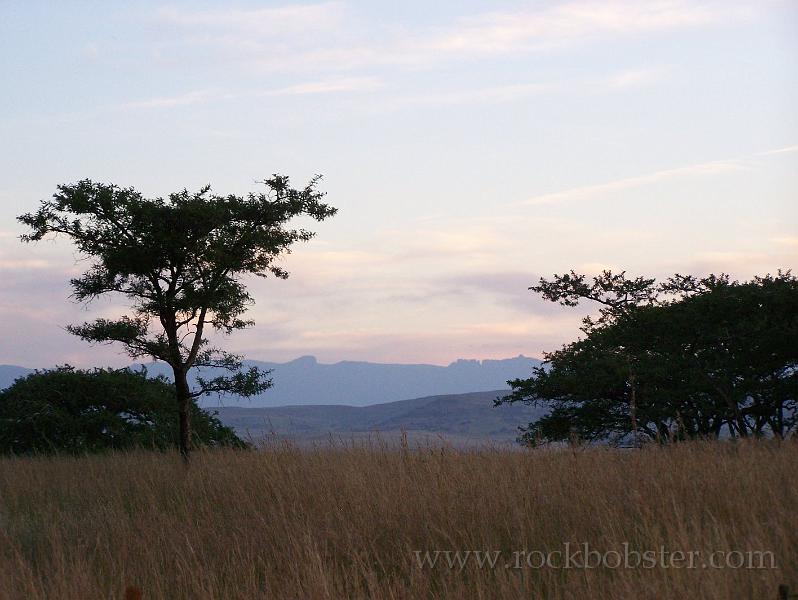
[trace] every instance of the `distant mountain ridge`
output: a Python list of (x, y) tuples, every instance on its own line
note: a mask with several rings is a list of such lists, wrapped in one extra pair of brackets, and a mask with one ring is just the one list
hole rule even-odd
[[(507, 380), (529, 377), (533, 367), (541, 364), (538, 360), (522, 356), (501, 360), (458, 360), (445, 367), (425, 364), (388, 364), (347, 361), (330, 364), (319, 363), (313, 356), (305, 356), (286, 363), (246, 361), (246, 365), (272, 370), (274, 386), (262, 394), (249, 399), (225, 398), (222, 404), (258, 407), (297, 405), (342, 405), (360, 406), (446, 394), (455, 394), (507, 389)], [(168, 376), (168, 366), (155, 364), (147, 367), (153, 372), (162, 372)], [(218, 401), (212, 397), (202, 401), (205, 406), (218, 405)]]
[(33, 369), (12, 365), (0, 365), (0, 390), (4, 389), (12, 385), (15, 380), (21, 377), (24, 377), (34, 371)]
[(547, 413), (546, 407), (532, 407), (518, 404), (494, 406), (495, 397), (505, 394), (505, 389), (464, 394), (439, 395), (358, 407), (341, 405), (315, 405), (260, 408), (224, 406), (216, 409), (222, 422), (235, 429), (240, 436), (256, 441), (273, 437), (302, 444), (312, 443), (327, 444), (331, 439), (344, 441), (361, 440), (379, 434), (379, 439), (395, 445), (405, 434), (411, 443), (446, 442), (458, 446), (478, 445), (487, 443), (513, 444), (519, 434), (518, 427), (527, 425)]
[[(272, 371), (274, 387), (253, 398), (227, 397), (222, 401), (226, 406), (269, 407), (295, 405), (339, 405), (362, 406), (431, 396), (507, 389), (507, 380), (529, 377), (533, 367), (540, 364), (539, 360), (522, 356), (500, 360), (458, 360), (447, 366), (420, 364), (389, 364), (349, 361), (327, 364), (318, 362), (315, 357), (306, 356), (284, 363), (246, 361), (245, 365)], [(28, 374), (33, 370), (9, 365), (0, 366), (0, 389), (7, 387), (17, 378)], [(149, 374), (170, 376), (170, 369), (164, 362), (145, 364)], [(215, 396), (201, 400), (204, 406), (215, 406), (219, 404)]]

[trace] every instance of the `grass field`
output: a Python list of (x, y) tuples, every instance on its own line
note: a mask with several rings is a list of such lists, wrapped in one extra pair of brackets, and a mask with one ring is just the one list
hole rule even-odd
[[(778, 584), (798, 584), (798, 444), (761, 443), (697, 443), (638, 451), (588, 450), (527, 451), (485, 450), (467, 452), (434, 448), (406, 451), (386, 447), (306, 449), (277, 447), (260, 452), (198, 452), (187, 470), (176, 455), (145, 452), (77, 458), (8, 458), (0, 460), (0, 598), (65, 599), (124, 598), (126, 586), (139, 586), (145, 598), (369, 598), (724, 599), (776, 599)], [(555, 553), (567, 543), (572, 551), (588, 545), (608, 566), (581, 568), (576, 554), (567, 570)], [(476, 555), (461, 555), (462, 569), (451, 551), (487, 551), (498, 557), (495, 566), (479, 565)], [(634, 552), (657, 552), (656, 565), (634, 566)], [(625, 552), (630, 568), (616, 568), (614, 551)], [(693, 564), (678, 561), (675, 551), (692, 553)], [(533, 551), (547, 551), (551, 565), (538, 568), (542, 555)], [(714, 567), (701, 568), (712, 554)]]

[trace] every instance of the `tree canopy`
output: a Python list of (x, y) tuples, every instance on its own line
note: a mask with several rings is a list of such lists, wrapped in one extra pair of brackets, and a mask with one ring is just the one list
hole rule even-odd
[[(52, 370), (38, 371), (18, 380), (10, 387), (0, 392), (0, 452), (18, 454), (64, 452), (77, 454), (136, 448), (166, 449), (176, 447), (179, 441), (178, 421), (174, 385), (162, 378), (147, 378), (146, 371), (101, 369), (81, 370), (66, 365)], [(247, 445), (229, 428), (224, 426), (215, 415), (202, 410), (192, 401), (190, 405), (193, 426), (192, 434), (194, 446), (222, 446), (242, 448)]]
[[(70, 332), (91, 343), (119, 342), (134, 359), (147, 356), (167, 362), (174, 372), (175, 394), (180, 415), (180, 449), (187, 458), (191, 443), (190, 400), (211, 392), (251, 396), (271, 386), (269, 375), (252, 368), (242, 371), (242, 357), (209, 345), (208, 329), (227, 334), (253, 324), (243, 316), (254, 301), (244, 284), (247, 276), (287, 278), (288, 273), (278, 259), (291, 251), (292, 244), (310, 240), (315, 234), (305, 229), (288, 227), (292, 218), (302, 216), (321, 221), (335, 214), (337, 210), (322, 201), (324, 194), (317, 190), (319, 175), (301, 189), (293, 189), (287, 176), (275, 175), (263, 182), (266, 191), (242, 196), (213, 194), (209, 185), (196, 192), (182, 191), (149, 200), (134, 189), (84, 180), (74, 184), (60, 185), (51, 200), (43, 201), (38, 211), (18, 217), (32, 231), (21, 239), (36, 242), (49, 234), (68, 236), (91, 265), (82, 276), (71, 280), (75, 299), (87, 302), (106, 294), (122, 294), (130, 304), (132, 312), (115, 319), (101, 319), (67, 328)], [(190, 389), (186, 375), (191, 368), (223, 369), (232, 373), (208, 379), (199, 378), (197, 389)]]
[(511, 381), (512, 393), (500, 402), (546, 403), (551, 412), (525, 429), (521, 439), (530, 443), (569, 440), (668, 440), (727, 435), (743, 437), (769, 435), (783, 437), (795, 433), (798, 420), (798, 280), (789, 271), (738, 283), (725, 275), (699, 278), (679, 274), (657, 285), (654, 279), (627, 279), (625, 275), (606, 272), (589, 283), (584, 276), (569, 273), (531, 288), (548, 299), (573, 307), (584, 299), (601, 303), (600, 318), (585, 317), (581, 338), (546, 356), (546, 363), (528, 379)]

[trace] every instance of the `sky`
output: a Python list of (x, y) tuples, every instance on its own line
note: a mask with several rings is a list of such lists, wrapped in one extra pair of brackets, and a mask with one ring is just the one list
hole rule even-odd
[(572, 269), (594, 275), (606, 267), (633, 275), (727, 272), (740, 279), (797, 266), (798, 246), (798, 1), (710, 2), (672, 0), (584, 2), (457, 1), (207, 2), (4, 2), (0, 6), (0, 362), (31, 367), (121, 365), (130, 361), (117, 347), (90, 347), (65, 332), (64, 325), (123, 313), (120, 299), (99, 300), (86, 307), (71, 300), (68, 280), (88, 266), (65, 240), (20, 244), (17, 218), (54, 194), (57, 185), (86, 178), (134, 187), (150, 198), (209, 184), (220, 194), (256, 192), (271, 173), (287, 174), (298, 187), (319, 172), (327, 201), (340, 210), (334, 218), (314, 226), (318, 236), (282, 260), (292, 277), (250, 281), (255, 326), (222, 342), (251, 359), (283, 361), (310, 354), (327, 363), (343, 360), (446, 364), (459, 358), (538, 357), (575, 338), (588, 307), (565, 308), (542, 301), (526, 289), (540, 278)]

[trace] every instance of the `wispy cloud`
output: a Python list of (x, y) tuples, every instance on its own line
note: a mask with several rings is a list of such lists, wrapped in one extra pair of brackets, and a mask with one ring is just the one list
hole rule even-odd
[[(751, 9), (737, 4), (714, 2), (697, 3), (684, 0), (663, 0), (647, 2), (617, 0), (608, 2), (574, 2), (546, 7), (514, 11), (477, 13), (411, 34), (402, 29), (350, 18), (346, 6), (337, 2), (290, 7), (250, 10), (198, 10), (171, 8), (158, 10), (157, 16), (161, 21), (184, 28), (189, 33), (184, 42), (225, 47), (236, 60), (268, 69), (324, 68), (349, 69), (378, 65), (428, 66), (449, 60), (488, 57), (581, 46), (597, 40), (701, 27), (742, 19), (751, 14)], [(308, 35), (309, 30), (319, 35)]]
[(44, 269), (51, 266), (48, 261), (37, 259), (26, 259), (6, 258), (0, 257), (0, 269), (7, 270), (19, 270), (40, 269)]
[(515, 84), (446, 91), (430, 92), (400, 96), (382, 106), (382, 108), (396, 108), (408, 106), (439, 106), (469, 104), (510, 102), (541, 94), (550, 93), (560, 90), (562, 86), (556, 83), (521, 83)]
[(378, 78), (372, 77), (355, 77), (349, 78), (336, 79), (301, 83), (281, 88), (263, 91), (258, 95), (267, 96), (304, 95), (337, 93), (342, 92), (362, 92), (373, 91), (380, 88), (383, 84)]
[(608, 77), (605, 81), (607, 88), (613, 90), (624, 90), (634, 88), (643, 87), (658, 83), (665, 78), (665, 70), (661, 68), (644, 68), (640, 69), (624, 70)]
[(601, 78), (597, 78), (587, 81), (559, 81), (531, 82), (442, 91), (431, 91), (403, 96), (395, 96), (392, 100), (381, 105), (379, 109), (387, 109), (418, 106), (441, 106), (471, 104), (512, 102), (546, 94), (569, 93), (591, 94), (611, 92), (656, 84), (664, 78), (664, 69), (658, 68), (625, 70)]
[(269, 34), (283, 36), (291, 34), (303, 34), (310, 30), (329, 29), (338, 26), (344, 18), (344, 5), (339, 2), (327, 2), (323, 3), (255, 9), (239, 9), (189, 10), (172, 7), (165, 7), (158, 10), (157, 14), (160, 19), (169, 23), (196, 31), (201, 29), (220, 30), (233, 30), (261, 35)]
[(722, 4), (700, 4), (692, 2), (667, 0), (656, 2), (577, 2), (536, 10), (485, 13), (460, 19), (449, 30), (431, 38), (427, 44), (436, 50), (448, 52), (490, 54), (559, 47), (581, 44), (599, 37), (650, 33), (708, 25), (740, 16), (741, 10)]
[(119, 108), (128, 109), (154, 109), (180, 107), (206, 102), (215, 97), (207, 90), (197, 90), (174, 96), (153, 98), (121, 104)]
[(535, 196), (519, 203), (525, 205), (534, 205), (549, 204), (577, 200), (585, 200), (605, 193), (640, 187), (680, 178), (702, 176), (713, 176), (743, 170), (750, 167), (745, 162), (752, 158), (769, 156), (798, 151), (798, 145), (794, 145), (755, 153), (747, 157), (728, 160), (716, 160), (670, 169), (665, 169), (641, 175), (600, 183), (572, 188), (556, 192)]
[[(735, 270), (741, 270), (747, 267), (758, 267), (764, 263), (771, 263), (773, 257), (770, 253), (733, 250), (734, 251), (712, 251), (700, 252), (696, 254), (695, 260), (699, 263), (721, 267), (717, 270), (723, 270), (730, 266)], [(755, 268), (754, 271), (759, 270)]]
[(258, 97), (270, 97), (304, 95), (313, 95), (352, 92), (350, 93), (376, 91), (383, 85), (379, 79), (374, 77), (353, 77), (349, 78), (329, 79), (305, 82), (279, 88), (262, 90), (223, 93), (206, 90), (198, 90), (172, 96), (140, 100), (121, 104), (117, 108), (126, 109), (167, 109), (221, 101)]
[(792, 145), (790, 146), (784, 147), (776, 149), (765, 151), (758, 153), (757, 156), (767, 156), (781, 154), (796, 152), (798, 151), (798, 145)]
[[(529, 82), (464, 89), (433, 91), (404, 95), (393, 93), (392, 98), (379, 105), (380, 110), (419, 106), (440, 106), (470, 104), (512, 102), (539, 95), (563, 92), (597, 93), (653, 84), (661, 80), (662, 69), (644, 69), (629, 71), (622, 71), (607, 77), (585, 82), (569, 81)], [(220, 101), (256, 97), (272, 97), (375, 92), (388, 87), (382, 79), (373, 76), (332, 78), (301, 82), (283, 87), (261, 90), (219, 93), (206, 90), (194, 90), (179, 95), (131, 101), (118, 106), (123, 109), (167, 109)]]
[(539, 195), (525, 200), (521, 204), (532, 205), (549, 204), (575, 200), (585, 200), (604, 193), (640, 187), (678, 178), (721, 174), (740, 170), (744, 168), (741, 161), (711, 161), (677, 168), (660, 170), (650, 173), (597, 184), (576, 187), (557, 192)]

